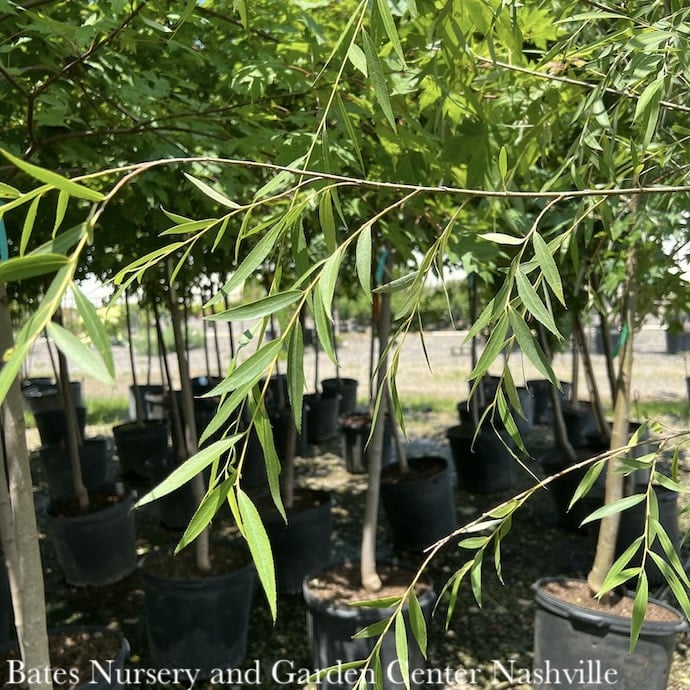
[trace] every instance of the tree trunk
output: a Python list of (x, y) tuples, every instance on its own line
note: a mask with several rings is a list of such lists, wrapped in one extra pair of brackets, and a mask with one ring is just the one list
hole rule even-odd
[(132, 378), (132, 383), (134, 392), (135, 410), (135, 417), (138, 425), (143, 426), (144, 417), (141, 396), (138, 386), (138, 382), (136, 368), (136, 362), (132, 337), (133, 337), (129, 301), (127, 292), (125, 290), (124, 298), (125, 304), (126, 324), (128, 340), (128, 347)]
[[(191, 457), (198, 452), (198, 439), (195, 421), (194, 404), (185, 343), (180, 315), (180, 309), (173, 280), (169, 280), (169, 287), (170, 311), (179, 370), (182, 402), (185, 421), (184, 430), (184, 441), (187, 458)], [(209, 534), (208, 526), (194, 541), (197, 566), (201, 571), (210, 571)], [(201, 503), (206, 493), (206, 488), (203, 475), (200, 471), (192, 479), (192, 486), (195, 502), (197, 506)]]
[[(627, 274), (629, 278), (622, 312), (623, 322), (627, 327), (622, 334), (627, 330), (627, 339), (622, 345), (615, 391), (613, 425), (610, 444), (611, 450), (625, 446), (628, 440), (631, 380), (633, 361), (633, 330), (636, 305), (636, 281), (637, 260), (636, 251), (634, 247), (630, 252), (627, 263)], [(587, 581), (593, 593), (599, 592), (606, 576), (613, 564), (615, 557), (616, 544), (621, 513), (615, 513), (604, 517), (601, 521), (593, 566), (588, 576)], [(604, 502), (608, 505), (624, 496), (625, 479), (623, 474), (616, 471), (620, 463), (620, 456), (616, 455), (608, 459)]]
[[(592, 362), (583, 327), (579, 318), (575, 315), (573, 319), (575, 333), (582, 359), (583, 366), (588, 387), (592, 408), (594, 412), (597, 429), (602, 439), (609, 439), (609, 434), (608, 423), (605, 416), (601, 399), (594, 372), (594, 368)], [(612, 363), (607, 355), (607, 366), (610, 367)]]
[[(44, 668), (50, 666), (45, 605), (45, 592), (28, 452), (24, 422), (24, 414), (19, 382), (15, 380), (0, 408), (0, 533), (10, 586), (16, 632), (22, 658), (27, 668)], [(0, 283), (0, 355), (13, 347), (12, 327), (4, 284)], [(29, 690), (52, 690), (52, 683), (45, 679), (40, 682), (30, 682)]]

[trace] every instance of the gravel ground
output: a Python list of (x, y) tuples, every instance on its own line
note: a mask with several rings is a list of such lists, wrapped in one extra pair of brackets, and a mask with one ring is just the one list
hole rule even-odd
[[(535, 606), (530, 587), (539, 577), (556, 575), (585, 576), (594, 548), (592, 537), (566, 531), (557, 525), (549, 494), (540, 491), (521, 510), (503, 547), (503, 585), (498, 580), (489, 563), (485, 565), (482, 607), (475, 602), (467, 586), (462, 586), (453, 618), (445, 626), (446, 602), (441, 600), (430, 629), (429, 667), (447, 681), (427, 687), (466, 690), (470, 688), (530, 688), (529, 684), (510, 683), (496, 668), (513, 663), (516, 669), (530, 669)], [(65, 585), (47, 537), (42, 540), (50, 623), (103, 623), (122, 628), (132, 647), (131, 666), (148, 667), (141, 577), (137, 571), (117, 584), (105, 587), (80, 589)], [(341, 458), (338, 440), (310, 448), (308, 457), (298, 458), (298, 473), (301, 484), (331, 491), (334, 498), (333, 560), (357, 556), (365, 485), (365, 476), (347, 473)], [(258, 663), (262, 671), (261, 687), (271, 689), (292, 686), (271, 681), (270, 670), (277, 659), (291, 659), (297, 668), (311, 668), (306, 641), (305, 609), (301, 596), (293, 595), (280, 597), (277, 624), (272, 624), (267, 606), (259, 593), (253, 605), (246, 669)], [(409, 412), (408, 433), (413, 453), (431, 449), (449, 455), (444, 430), (456, 421), (451, 413)], [(174, 543), (177, 535), (159, 527), (155, 504), (137, 512), (138, 547), (142, 554), (154, 546)], [(472, 494), (455, 487), (459, 523), (466, 522), (514, 492), (510, 491), (488, 496)], [(429, 569), (438, 592), (464, 559), (457, 547), (447, 547), (439, 553)], [(690, 662), (686, 637), (678, 639), (669, 689), (690, 688)], [(413, 564), (419, 556), (397, 552), (391, 542), (387, 525), (382, 518), (377, 536), (380, 558), (396, 557)], [(549, 428), (536, 426), (527, 438), (527, 446), (535, 457), (553, 444)], [(40, 515), (47, 501), (38, 466), (34, 466), (38, 488), (36, 495)], [(683, 483), (690, 487), (690, 464), (684, 459), (681, 466)], [(215, 530), (231, 532), (233, 527), (222, 520), (216, 520)], [(518, 489), (532, 484), (528, 474), (522, 471)], [(539, 466), (529, 458), (526, 465), (538, 474)], [(142, 493), (148, 486), (140, 483), (135, 487)]]

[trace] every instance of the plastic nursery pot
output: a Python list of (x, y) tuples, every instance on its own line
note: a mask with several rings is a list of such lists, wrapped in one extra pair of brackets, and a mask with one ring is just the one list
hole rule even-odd
[[(54, 445), (44, 445), (39, 450), (39, 457), (50, 496), (54, 501), (74, 496), (74, 489), (70, 456), (67, 449)], [(87, 489), (97, 489), (105, 485), (108, 480), (108, 466), (109, 456), (106, 439), (101, 436), (89, 439), (85, 439), (78, 450), (83, 482)]]
[(324, 397), (335, 397), (339, 396), (339, 403), (338, 414), (343, 415), (352, 413), (356, 410), (358, 382), (356, 379), (348, 378), (332, 378), (321, 380), (322, 393)]
[(381, 476), (381, 499), (388, 522), (391, 528), (394, 543), (400, 548), (412, 551), (421, 551), (453, 531), (457, 527), (453, 488), (447, 459), (440, 457), (419, 457), (409, 459), (409, 473), (403, 473), (398, 464), (392, 464), (383, 469)]
[(450, 446), (458, 477), (460, 489), (476, 493), (491, 493), (511, 488), (516, 484), (515, 461), (509, 449), (510, 439), (506, 431), (497, 432), (492, 429), (483, 430), (475, 436), (473, 426), (458, 425), (448, 428), (446, 433)]
[(336, 436), (338, 432), (338, 420), (339, 398), (335, 396), (331, 397), (314, 394), (309, 394), (304, 396), (304, 401), (308, 407), (307, 418), (308, 440), (312, 443), (318, 443), (329, 440)]
[(92, 512), (80, 513), (73, 498), (54, 501), (49, 505), (46, 516), (48, 531), (56, 551), (56, 555), (67, 583), (74, 586), (99, 586), (119, 581), (135, 570), (137, 566), (135, 521), (133, 507), (136, 497), (133, 491), (125, 496), (119, 496), (114, 488), (90, 493)]
[[(346, 469), (351, 473), (363, 473), (368, 471), (369, 459), (368, 455), (369, 445), (369, 437), (371, 430), (371, 416), (367, 413), (354, 413), (340, 417), (340, 425), (342, 456), (345, 462)], [(384, 429), (382, 460), (382, 467), (386, 466), (391, 462), (392, 448), (392, 431), (386, 418)]]
[[(46, 409), (34, 411), (34, 417), (42, 445), (67, 445), (68, 440), (67, 423), (67, 419), (64, 409), (60, 408)], [(76, 412), (77, 424), (80, 434), (83, 438), (86, 424), (86, 408), (82, 406), (75, 407)]]
[[(359, 669), (348, 671), (341, 667), (348, 662), (365, 659), (371, 651), (377, 638), (352, 638), (360, 629), (391, 616), (393, 609), (352, 606), (349, 602), (340, 602), (324, 595), (327, 590), (327, 583), (333, 571), (340, 580), (359, 576), (359, 564), (345, 563), (333, 566), (305, 578), (302, 589), (307, 608), (307, 630), (313, 666), (318, 669), (336, 668), (318, 683), (321, 690), (350, 690), (358, 680)], [(391, 630), (384, 638), (380, 654), (383, 673), (383, 690), (397, 690), (405, 687), (400, 672), (394, 634)], [(405, 611), (408, 647), (409, 669), (414, 678), (418, 678), (419, 674), (412, 671), (425, 669), (425, 661), (412, 632)], [(379, 564), (379, 573), (386, 584), (389, 578), (402, 578), (401, 583), (407, 584), (414, 570), (392, 564)], [(423, 590), (417, 596), (424, 617), (429, 621), (436, 596), (431, 582), (427, 580)], [(409, 686), (415, 690), (421, 690), (425, 685), (412, 681)]]
[(142, 560), (142, 574), (144, 586), (146, 619), (151, 659), (157, 667), (171, 669), (198, 669), (200, 679), (208, 679), (215, 670), (235, 668), (241, 664), (246, 654), (249, 619), (255, 583), (255, 569), (250, 559), (243, 555), (234, 570), (217, 575), (201, 576), (173, 573), (167, 574), (167, 563), (179, 557), (152, 551)]
[(299, 489), (296, 493), (294, 510), (288, 510), (288, 519), (287, 524), (277, 512), (270, 512), (263, 521), (271, 544), (275, 566), (278, 590), (282, 593), (300, 593), (305, 575), (321, 568), (330, 563), (331, 551), (332, 517), (331, 512), (332, 502), (329, 492)]
[(615, 687), (629, 689), (664, 690), (667, 684), (676, 636), (687, 629), (687, 624), (680, 613), (665, 603), (650, 598), (648, 612), (655, 616), (644, 621), (635, 649), (630, 653), (631, 618), (600, 609), (591, 609), (563, 598), (563, 593), (587, 586), (585, 582), (545, 578), (532, 585), (537, 605), (534, 629), (534, 659), (532, 673), (532, 688), (540, 690), (578, 690), (584, 687)]
[(159, 420), (146, 420), (141, 423), (135, 422), (130, 422), (113, 427), (112, 431), (121, 469), (123, 475), (138, 478), (147, 478), (146, 464), (149, 458), (164, 455), (168, 450), (169, 431), (167, 423)]
[[(129, 385), (129, 415), (131, 420), (136, 420), (137, 416), (136, 406), (138, 397), (141, 413), (145, 420), (154, 419), (149, 408), (146, 403), (146, 399), (147, 395), (156, 396), (162, 398), (164, 392), (162, 384), (138, 384), (137, 386)], [(162, 415), (160, 418), (164, 418)]]

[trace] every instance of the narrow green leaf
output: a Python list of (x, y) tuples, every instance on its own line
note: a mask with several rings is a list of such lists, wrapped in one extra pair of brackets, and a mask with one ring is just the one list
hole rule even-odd
[(53, 238), (62, 224), (65, 216), (70, 197), (68, 193), (64, 191), (60, 191), (56, 208), (56, 214), (52, 234)]
[(418, 600), (413, 591), (409, 596), (408, 603), (410, 626), (411, 631), (424, 658), (427, 658), (428, 637), (426, 620), (423, 613)]
[(320, 297), (324, 311), (331, 321), (332, 304), (334, 297), (340, 269), (343, 257), (343, 251), (340, 247), (338, 250), (331, 254), (324, 264), (321, 273), (317, 290), (317, 296)]
[(355, 601), (349, 603), (349, 606), (356, 608), (367, 608), (382, 609), (395, 607), (400, 603), (401, 597), (399, 596), (385, 596), (374, 599), (363, 599)]
[[(256, 271), (269, 254), (274, 247), (279, 236), (284, 228), (279, 224), (276, 225), (266, 232), (266, 233), (240, 264), (231, 277), (220, 290), (215, 300), (222, 299), (223, 295), (229, 295)], [(214, 302), (210, 301), (209, 306)]]
[(481, 233), (478, 235), (480, 238), (493, 243), (504, 245), (517, 246), (522, 244), (526, 241), (524, 237), (517, 237), (503, 233), (493, 232)]
[(110, 339), (106, 331), (104, 322), (99, 316), (95, 308), (76, 284), (72, 282), (71, 289), (77, 309), (83, 321), (85, 329), (93, 345), (100, 354), (103, 361), (111, 377), (115, 378), (115, 367), (110, 343)]
[(276, 339), (261, 346), (244, 361), (223, 381), (214, 389), (216, 395), (227, 393), (241, 387), (249, 382), (256, 383), (262, 376), (279, 355), (282, 349), (283, 343), (281, 339)]
[(320, 343), (324, 349), (324, 351), (332, 362), (337, 365), (337, 357), (335, 351), (335, 346), (333, 340), (333, 330), (330, 315), (325, 312), (322, 299), (316, 295), (312, 303), (313, 311), (314, 321), (318, 338)]
[(94, 202), (102, 201), (105, 197), (102, 193), (92, 190), (77, 183), (67, 179), (58, 174), (30, 163), (12, 155), (4, 149), (0, 149), (0, 153), (6, 157), (12, 164), (26, 173), (31, 177), (50, 186), (67, 193), (73, 197)]
[(415, 271), (416, 272), (409, 273), (399, 277), (387, 283), (378, 286), (372, 291), (378, 294), (392, 293), (406, 290), (416, 281), (420, 279), (419, 272)]
[(583, 525), (610, 515), (621, 512), (636, 505), (637, 505), (645, 500), (645, 494), (634, 494), (634, 495), (622, 498), (601, 507), (596, 510), (584, 519), (581, 524)]
[[(230, 395), (223, 398), (210, 422), (206, 425), (199, 438), (199, 445), (203, 444), (225, 425), (236, 410), (246, 399), (253, 385), (253, 381), (249, 381), (234, 390)], [(211, 390), (205, 397), (216, 397)], [(235, 414), (234, 423), (238, 417)]]
[(404, 53), (390, 8), (389, 0), (377, 0), (377, 6), (383, 25), (385, 32), (393, 47), (403, 69), (406, 67)]
[(25, 253), (32, 234), (39, 205), (43, 197), (35, 197), (31, 203), (27, 211), (23, 224), (20, 240), (20, 248), (19, 246), (20, 255), (24, 255)]
[(395, 638), (396, 654), (398, 661), (398, 665), (402, 680), (407, 690), (410, 690), (409, 669), (409, 657), (406, 627), (404, 617), (400, 611), (395, 618)]
[(21, 192), (15, 188), (5, 183), (0, 182), (0, 198), (5, 199), (15, 199), (21, 197)]
[(538, 295), (534, 287), (518, 266), (515, 276), (515, 282), (519, 296), (525, 306), (537, 320), (556, 336), (562, 338), (554, 321), (553, 317)]
[(506, 314), (502, 314), (494, 328), (485, 346), (473, 371), (470, 375), (471, 379), (479, 378), (487, 372), (489, 367), (495, 360), (503, 348), (505, 344), (508, 327), (508, 319)]
[(63, 232), (41, 245), (31, 252), (31, 255), (46, 254), (61, 254), (66, 255), (84, 236), (87, 232), (86, 223), (81, 223)]
[(372, 248), (372, 228), (371, 224), (366, 224), (361, 228), (356, 245), (356, 266), (358, 278), (366, 296), (371, 301)]
[(31, 254), (24, 256), (11, 258), (6, 261), (0, 263), (0, 282), (9, 283), (57, 271), (70, 263), (69, 258), (61, 254), (46, 254)]
[(388, 618), (384, 618), (373, 623), (357, 631), (352, 637), (354, 639), (363, 639), (380, 636), (380, 634), (384, 632), (389, 624)]
[(210, 229), (220, 221), (216, 218), (206, 218), (204, 219), (194, 220), (176, 225), (160, 233), (161, 236), (170, 236), (193, 233), (203, 230)]
[(363, 51), (356, 43), (352, 43), (348, 50), (348, 58), (354, 67), (366, 77), (368, 76), (366, 57)]
[(300, 290), (293, 290), (267, 296), (229, 309), (224, 311), (212, 314), (206, 317), (210, 321), (232, 322), (259, 319), (276, 313), (296, 302), (303, 294)]
[(228, 198), (206, 183), (199, 179), (187, 173), (184, 173), (185, 178), (189, 180), (193, 184), (204, 194), (208, 197), (222, 206), (234, 210), (241, 209), (240, 205)]
[(509, 317), (510, 325), (522, 352), (527, 358), (539, 371), (539, 372), (555, 386), (560, 386), (557, 377), (553, 371), (550, 363), (536, 339), (520, 314), (513, 309), (511, 307), (508, 313)]
[(507, 162), (507, 152), (505, 146), (502, 146), (499, 152), (498, 163), (498, 168), (501, 179), (505, 183), (507, 176), (507, 169), (508, 171)]
[(471, 588), (477, 605), (481, 608), (482, 606), (482, 564), (484, 552), (483, 550), (479, 550), (473, 559), (470, 571), (470, 578)]
[(389, 94), (388, 85), (385, 78), (384, 71), (375, 46), (366, 30), (362, 29), (361, 33), (366, 60), (369, 79), (373, 87), (375, 96), (386, 118), (394, 131), (397, 131), (395, 119)]
[(190, 544), (208, 527), (211, 521), (218, 511), (223, 503), (229, 486), (233, 480), (228, 479), (220, 485), (208, 491), (197, 508), (175, 549), (175, 553), (177, 553)]
[(77, 362), (85, 373), (97, 379), (108, 386), (115, 386), (116, 384), (113, 374), (108, 369), (102, 358), (70, 332), (55, 322), (47, 324), (47, 328), (56, 345), (70, 361)]
[(579, 483), (568, 506), (568, 511), (572, 508), (578, 500), (579, 500), (589, 492), (597, 480), (607, 463), (607, 460), (602, 460), (590, 466), (582, 479)]
[(258, 437), (263, 453), (270, 493), (274, 504), (283, 518), (287, 519), (280, 492), (279, 478), (281, 470), (281, 465), (275, 448), (273, 427), (265, 407), (260, 400), (251, 400), (254, 429)]
[(344, 125), (351, 145), (354, 150), (359, 166), (360, 172), (364, 175), (365, 171), (365, 167), (359, 143), (359, 139), (356, 133), (349, 114), (342, 100), (340, 93), (336, 93), (336, 104), (340, 117), (341, 121)]
[(561, 304), (565, 305), (565, 299), (559, 270), (548, 246), (544, 240), (536, 231), (533, 236), (533, 244), (536, 258), (538, 262), (544, 278), (554, 294)]
[(637, 643), (644, 620), (649, 598), (648, 583), (646, 572), (642, 570), (639, 575), (637, 587), (633, 604), (630, 645), (631, 654)]
[(304, 361), (304, 347), (302, 327), (298, 319), (292, 328), (288, 341), (287, 367), (288, 395), (293, 416), (298, 432), (302, 432), (303, 402), (303, 397), (305, 386)]
[(327, 251), (330, 253), (335, 253), (337, 247), (336, 232), (336, 228), (331, 190), (327, 189), (321, 195), (319, 206), (319, 219), (321, 228), (323, 233)]
[(202, 471), (220, 456), (229, 450), (242, 438), (242, 434), (235, 434), (225, 439), (215, 442), (201, 450), (175, 469), (170, 475), (138, 500), (134, 508), (138, 508), (152, 502), (174, 491), (189, 481), (197, 474)]
[(277, 594), (274, 563), (270, 543), (259, 513), (250, 498), (241, 488), (237, 487), (237, 500), (243, 524), (243, 535), (249, 547), (257, 572), (260, 581), (265, 593), (274, 622), (277, 614)]
[(480, 537), (473, 537), (461, 540), (458, 544), (458, 547), (469, 550), (476, 550), (484, 547), (489, 541), (490, 537), (486, 536)]

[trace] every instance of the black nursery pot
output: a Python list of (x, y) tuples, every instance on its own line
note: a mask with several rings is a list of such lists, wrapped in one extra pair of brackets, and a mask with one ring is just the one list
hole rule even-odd
[(449, 442), (459, 481), (460, 488), (475, 493), (491, 493), (511, 488), (516, 484), (515, 461), (509, 449), (510, 439), (506, 432), (500, 432), (500, 438), (493, 429), (482, 430), (475, 438), (473, 426), (457, 425), (448, 429), (446, 433)]
[[(135, 521), (133, 507), (136, 496), (132, 493), (95, 512), (76, 514), (72, 508), (67, 514), (65, 510), (68, 503), (73, 505), (74, 499), (55, 501), (50, 504), (46, 516), (48, 531), (55, 548), (57, 558), (67, 583), (74, 586), (99, 586), (119, 581), (135, 570), (137, 566)], [(114, 490), (91, 494), (91, 500), (95, 503), (103, 496), (114, 496)]]
[(145, 596), (145, 606), (150, 655), (153, 662), (158, 668), (183, 669), (199, 669), (201, 679), (208, 679), (214, 669), (235, 668), (241, 664), (246, 654), (249, 619), (255, 583), (255, 570), (250, 560), (238, 570), (220, 575), (185, 579), (166, 577), (153, 571), (154, 560), (161, 557), (161, 553), (153, 552), (141, 562)]
[[(354, 413), (340, 417), (340, 426), (342, 454), (346, 468), (351, 473), (364, 473), (368, 471), (369, 462), (368, 451), (368, 443), (371, 430), (371, 416), (367, 413)], [(387, 417), (384, 423), (382, 466), (386, 466), (391, 462), (392, 448), (392, 431)]]
[(115, 426), (112, 430), (123, 476), (138, 478), (148, 478), (147, 463), (150, 458), (163, 456), (167, 453), (169, 434), (168, 424), (164, 421), (156, 420), (147, 420), (141, 423), (131, 422)]
[(329, 493), (321, 491), (299, 490), (297, 501), (300, 493), (308, 507), (299, 510), (289, 511), (287, 524), (279, 514), (273, 513), (266, 517), (264, 523), (271, 544), (275, 565), (278, 590), (282, 593), (300, 593), (305, 575), (323, 567), (330, 562), (331, 550), (332, 517), (331, 513), (332, 501)]
[[(38, 410), (33, 413), (36, 423), (42, 445), (66, 445), (68, 441), (67, 421), (65, 410), (60, 408)], [(75, 408), (76, 414), (77, 424), (80, 436), (83, 437), (86, 424), (86, 407), (80, 406)]]
[[(314, 667), (321, 670), (335, 665), (337, 667), (318, 683), (320, 690), (351, 690), (359, 677), (360, 669), (345, 670), (341, 667), (348, 662), (367, 658), (377, 638), (353, 638), (354, 634), (365, 627), (390, 616), (394, 609), (352, 606), (346, 603), (328, 602), (320, 598), (318, 589), (313, 588), (312, 583), (318, 583), (321, 574), (305, 577), (302, 590), (307, 607), (307, 630)], [(384, 638), (380, 653), (383, 675), (383, 690), (398, 690), (404, 687), (397, 659), (394, 633), (390, 631)], [(411, 673), (416, 669), (425, 669), (425, 660), (413, 636), (407, 612), (405, 612), (408, 646), (409, 668)], [(436, 597), (432, 584), (428, 582), (428, 587), (418, 598), (421, 610), (428, 624)], [(425, 684), (412, 681), (409, 686), (414, 690), (420, 690)], [(373, 680), (367, 687), (373, 687)]]
[(341, 415), (353, 413), (356, 410), (358, 382), (356, 379), (348, 378), (332, 378), (321, 380), (322, 393), (324, 397), (339, 397), (339, 403), (338, 414)]
[(409, 459), (409, 473), (402, 473), (398, 464), (391, 464), (383, 469), (381, 475), (381, 499), (395, 544), (400, 548), (412, 551), (420, 551), (452, 532), (457, 527), (455, 506), (451, 479), (447, 459), (440, 457), (420, 457)]
[(329, 440), (336, 436), (338, 432), (338, 419), (339, 397), (330, 397), (313, 394), (304, 395), (304, 401), (307, 406), (307, 418), (308, 440), (312, 443), (318, 443)]
[[(74, 496), (74, 490), (70, 457), (68, 450), (59, 446), (47, 445), (39, 449), (40, 460), (50, 496), (54, 501)], [(85, 439), (78, 450), (83, 483), (87, 489), (96, 489), (105, 485), (108, 480), (108, 463), (109, 457), (106, 438), (96, 437), (89, 439)]]
[(585, 608), (560, 599), (544, 589), (551, 582), (568, 585), (571, 581), (545, 578), (533, 585), (537, 606), (534, 630), (533, 689), (538, 690), (578, 690), (583, 687), (661, 690), (666, 688), (675, 642), (676, 635), (686, 630), (688, 624), (677, 611), (665, 603), (649, 599), (651, 603), (669, 612), (669, 621), (644, 621), (635, 650), (630, 654), (631, 619)]

